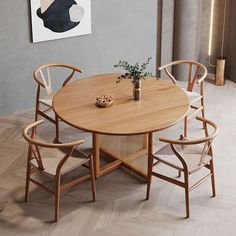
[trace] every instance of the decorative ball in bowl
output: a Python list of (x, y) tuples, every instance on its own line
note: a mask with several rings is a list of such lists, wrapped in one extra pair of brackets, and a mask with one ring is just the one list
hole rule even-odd
[(96, 105), (99, 107), (108, 107), (112, 105), (113, 103), (113, 97), (109, 95), (100, 95), (102, 96), (98, 96), (96, 99)]

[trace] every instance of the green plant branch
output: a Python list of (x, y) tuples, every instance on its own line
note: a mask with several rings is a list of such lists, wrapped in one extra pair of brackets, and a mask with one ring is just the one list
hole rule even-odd
[(151, 57), (149, 57), (146, 62), (142, 63), (141, 66), (138, 62), (134, 65), (130, 65), (127, 61), (118, 61), (118, 63), (114, 65), (115, 68), (119, 68), (118, 67), (122, 68), (126, 71), (127, 71), (126, 73), (118, 77), (116, 83), (118, 83), (123, 79), (131, 79), (133, 83), (142, 79), (146, 79), (147, 76), (158, 79), (157, 78), (157, 77), (152, 74), (153, 73), (146, 72), (147, 65), (150, 63)]

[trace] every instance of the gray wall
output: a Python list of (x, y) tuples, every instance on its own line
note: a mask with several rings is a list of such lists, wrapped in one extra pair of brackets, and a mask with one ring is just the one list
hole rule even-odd
[(179, 0), (175, 2), (175, 11), (174, 34), (174, 44), (173, 59), (178, 60), (182, 59), (183, 60), (198, 60), (199, 58), (200, 31), (200, 24), (202, 5), (202, 1), (198, 0)]
[(236, 82), (236, 1), (234, 0), (232, 0), (232, 4), (230, 8), (230, 17), (229, 30), (227, 36), (227, 42), (228, 44), (226, 58), (227, 68), (226, 66), (227, 72), (227, 77), (231, 80), (235, 82)]
[[(190, 59), (195, 60), (199, 60), (200, 35), (202, 6), (202, 0), (162, 0), (162, 25), (161, 34), (162, 32), (161, 41), (161, 58), (159, 66), (170, 62), (176, 60)], [(175, 67), (173, 72), (177, 79), (185, 80), (188, 78), (182, 75), (186, 74), (185, 71), (182, 67)], [(166, 77), (164, 72), (161, 77)]]
[[(225, 35), (223, 51), (223, 56), (226, 57), (226, 78), (236, 82), (236, 48), (235, 44), (236, 30), (235, 23), (236, 25), (236, 4), (235, 0), (227, 0), (226, 20), (225, 31)], [(215, 0), (214, 17), (213, 32), (212, 39), (212, 50), (211, 63), (216, 65), (216, 58), (220, 56), (221, 51), (222, 35), (223, 18), (224, 10), (224, 0)], [(215, 68), (209, 66), (208, 63), (208, 55), (207, 57), (208, 48), (210, 20), (210, 14), (211, 0), (202, 0), (203, 2), (201, 22), (201, 26), (200, 55), (200, 59), (208, 68), (209, 72), (215, 73)]]
[(148, 2), (141, 0), (92, 0), (92, 34), (88, 35), (34, 44), (31, 41), (30, 9), (29, 0), (1, 0), (0, 3), (0, 76), (0, 114), (22, 111), (34, 107), (35, 91), (35, 83), (32, 77), (33, 70), (39, 65), (49, 63), (68, 63), (83, 69), (84, 71), (83, 76), (116, 71), (112, 66), (120, 59), (126, 59), (133, 63), (137, 61), (144, 61), (151, 55), (153, 59), (149, 68), (150, 72), (155, 72), (156, 54), (157, 4), (157, 0), (148, 0)]
[[(175, 11), (174, 34), (173, 60), (199, 60), (200, 33), (200, 24), (202, 5), (202, 0), (179, 0), (175, 2)], [(177, 80), (188, 80), (188, 69), (183, 66), (177, 66), (173, 68), (173, 74)]]
[(161, 60), (161, 64), (165, 64), (170, 62), (173, 58), (173, 54), (174, 34), (174, 11), (175, 5), (173, 0), (164, 0), (163, 3), (162, 22), (162, 39), (161, 43), (162, 51)]
[[(200, 40), (200, 61), (204, 63), (208, 67), (208, 71), (213, 73), (215, 72), (215, 68), (210, 67), (208, 64), (208, 56), (209, 38), (210, 18), (211, 4), (211, 0), (202, 0), (203, 4), (202, 9), (201, 23)], [(212, 51), (211, 62), (212, 64), (216, 64), (216, 59), (220, 54), (221, 47), (222, 31), (223, 22), (224, 4), (224, 0), (215, 0), (214, 17), (213, 31), (212, 38)], [(227, 56), (228, 52), (228, 48), (229, 44), (228, 45), (229, 31), (229, 23), (231, 20), (230, 15), (231, 17), (230, 10), (232, 6), (231, 5), (231, 0), (227, 0), (227, 7), (226, 22), (225, 35), (224, 52), (224, 56)]]
[[(209, 35), (211, 4), (211, 0), (158, 0), (162, 2), (161, 16), (162, 14), (161, 45), (161, 61), (156, 65), (164, 64), (174, 60), (187, 59), (193, 59), (198, 60), (208, 67), (208, 72), (215, 73), (215, 68), (208, 65), (208, 60)], [(226, 63), (226, 77), (236, 82), (236, 49), (235, 44), (236, 26), (235, 28), (236, 20), (236, 5), (235, 0), (227, 0), (226, 26), (225, 29), (224, 54), (227, 58)], [(215, 0), (214, 17), (211, 63), (216, 64), (216, 58), (220, 55), (222, 32), (222, 28), (224, 8), (224, 0)]]

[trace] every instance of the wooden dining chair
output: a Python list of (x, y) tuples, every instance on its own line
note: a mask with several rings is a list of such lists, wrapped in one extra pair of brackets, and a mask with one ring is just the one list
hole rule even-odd
[[(191, 118), (195, 116), (199, 112), (201, 112), (203, 118), (205, 117), (204, 94), (204, 81), (207, 75), (207, 68), (202, 64), (196, 61), (186, 60), (180, 60), (178, 61), (174, 61), (158, 68), (160, 72), (161, 71), (165, 70), (164, 71), (171, 81), (175, 84), (177, 84), (176, 79), (177, 79), (173, 74), (174, 69), (177, 69), (177, 66), (182, 68), (186, 74), (188, 83), (187, 84), (187, 88), (183, 89), (186, 93), (189, 99), (190, 103), (190, 108), (191, 108), (184, 120), (184, 136), (187, 137), (188, 133), (188, 123)], [(185, 70), (184, 65), (188, 67)], [(198, 91), (196, 91), (196, 87), (198, 87)]]
[[(219, 129), (217, 125), (211, 121), (200, 117), (196, 117), (196, 119), (204, 123), (206, 128), (205, 131), (205, 137), (191, 140), (187, 140), (185, 137), (181, 136), (181, 139), (176, 140), (161, 138), (159, 140), (168, 144), (152, 155), (152, 164), (154, 159), (161, 163), (166, 165), (179, 171), (184, 173), (184, 180), (182, 181), (178, 180), (156, 172), (152, 170), (153, 166), (149, 167), (148, 173), (150, 173), (154, 176), (174, 184), (181, 187), (185, 189), (186, 211), (186, 218), (190, 217), (189, 198), (189, 192), (197, 187), (209, 178), (211, 178), (213, 197), (216, 195), (215, 186), (214, 170), (213, 159), (212, 142), (218, 133)], [(189, 182), (189, 176), (196, 172), (201, 170), (203, 167), (207, 168), (210, 172), (190, 187)], [(152, 181), (148, 181), (147, 192), (147, 200), (149, 197), (151, 182)], [(212, 132), (209, 136), (208, 129), (208, 125), (214, 128)]]
[[(82, 71), (81, 70), (69, 65), (63, 64), (49, 64), (41, 66), (34, 71), (33, 76), (38, 85), (37, 88), (36, 98), (35, 121), (39, 120), (39, 116), (41, 116), (48, 120), (54, 124), (55, 124), (56, 130), (56, 134), (55, 141), (59, 143), (59, 120), (57, 116), (53, 112), (53, 115), (48, 115), (52, 110), (52, 104), (53, 98), (56, 92), (53, 88), (52, 83), (56, 84), (57, 83), (53, 81), (59, 78), (57, 77), (64, 77), (63, 80), (62, 87), (66, 86), (69, 81), (73, 78), (76, 72), (78, 73), (82, 73)], [(54, 74), (54, 78), (53, 79), (52, 73)]]
[[(55, 221), (58, 221), (59, 217), (59, 211), (60, 193), (88, 179), (92, 180), (91, 181), (92, 195), (93, 201), (95, 201), (96, 195), (94, 173), (93, 159), (91, 155), (87, 155), (84, 153), (78, 150), (78, 145), (82, 144), (85, 140), (80, 140), (68, 143), (59, 144), (43, 142), (36, 138), (34, 129), (44, 121), (41, 120), (27, 126), (22, 132), (23, 136), (27, 141), (29, 145), (27, 165), (26, 183), (25, 194), (25, 200), (27, 203), (29, 188), (29, 183), (31, 182), (43, 189), (55, 195)], [(81, 166), (89, 168), (90, 173), (86, 175), (63, 184), (61, 182), (63, 176), (76, 168)], [(47, 187), (30, 176), (35, 170), (50, 177), (55, 181), (55, 188), (51, 189)], [(30, 135), (29, 133), (30, 129), (32, 131)], [(50, 150), (54, 151), (49, 153)]]

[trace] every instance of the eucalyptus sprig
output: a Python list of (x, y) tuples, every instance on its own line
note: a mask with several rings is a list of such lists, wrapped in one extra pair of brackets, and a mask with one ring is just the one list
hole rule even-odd
[(127, 71), (126, 73), (118, 77), (116, 83), (118, 83), (123, 79), (131, 79), (133, 83), (142, 79), (146, 79), (147, 76), (154, 78), (157, 78), (153, 74), (145, 71), (151, 59), (151, 57), (149, 57), (146, 62), (142, 63), (141, 66), (138, 62), (134, 65), (130, 65), (127, 61), (121, 61), (121, 60), (116, 64), (113, 66), (116, 68), (121, 67), (119, 68), (123, 68), (126, 72)]

